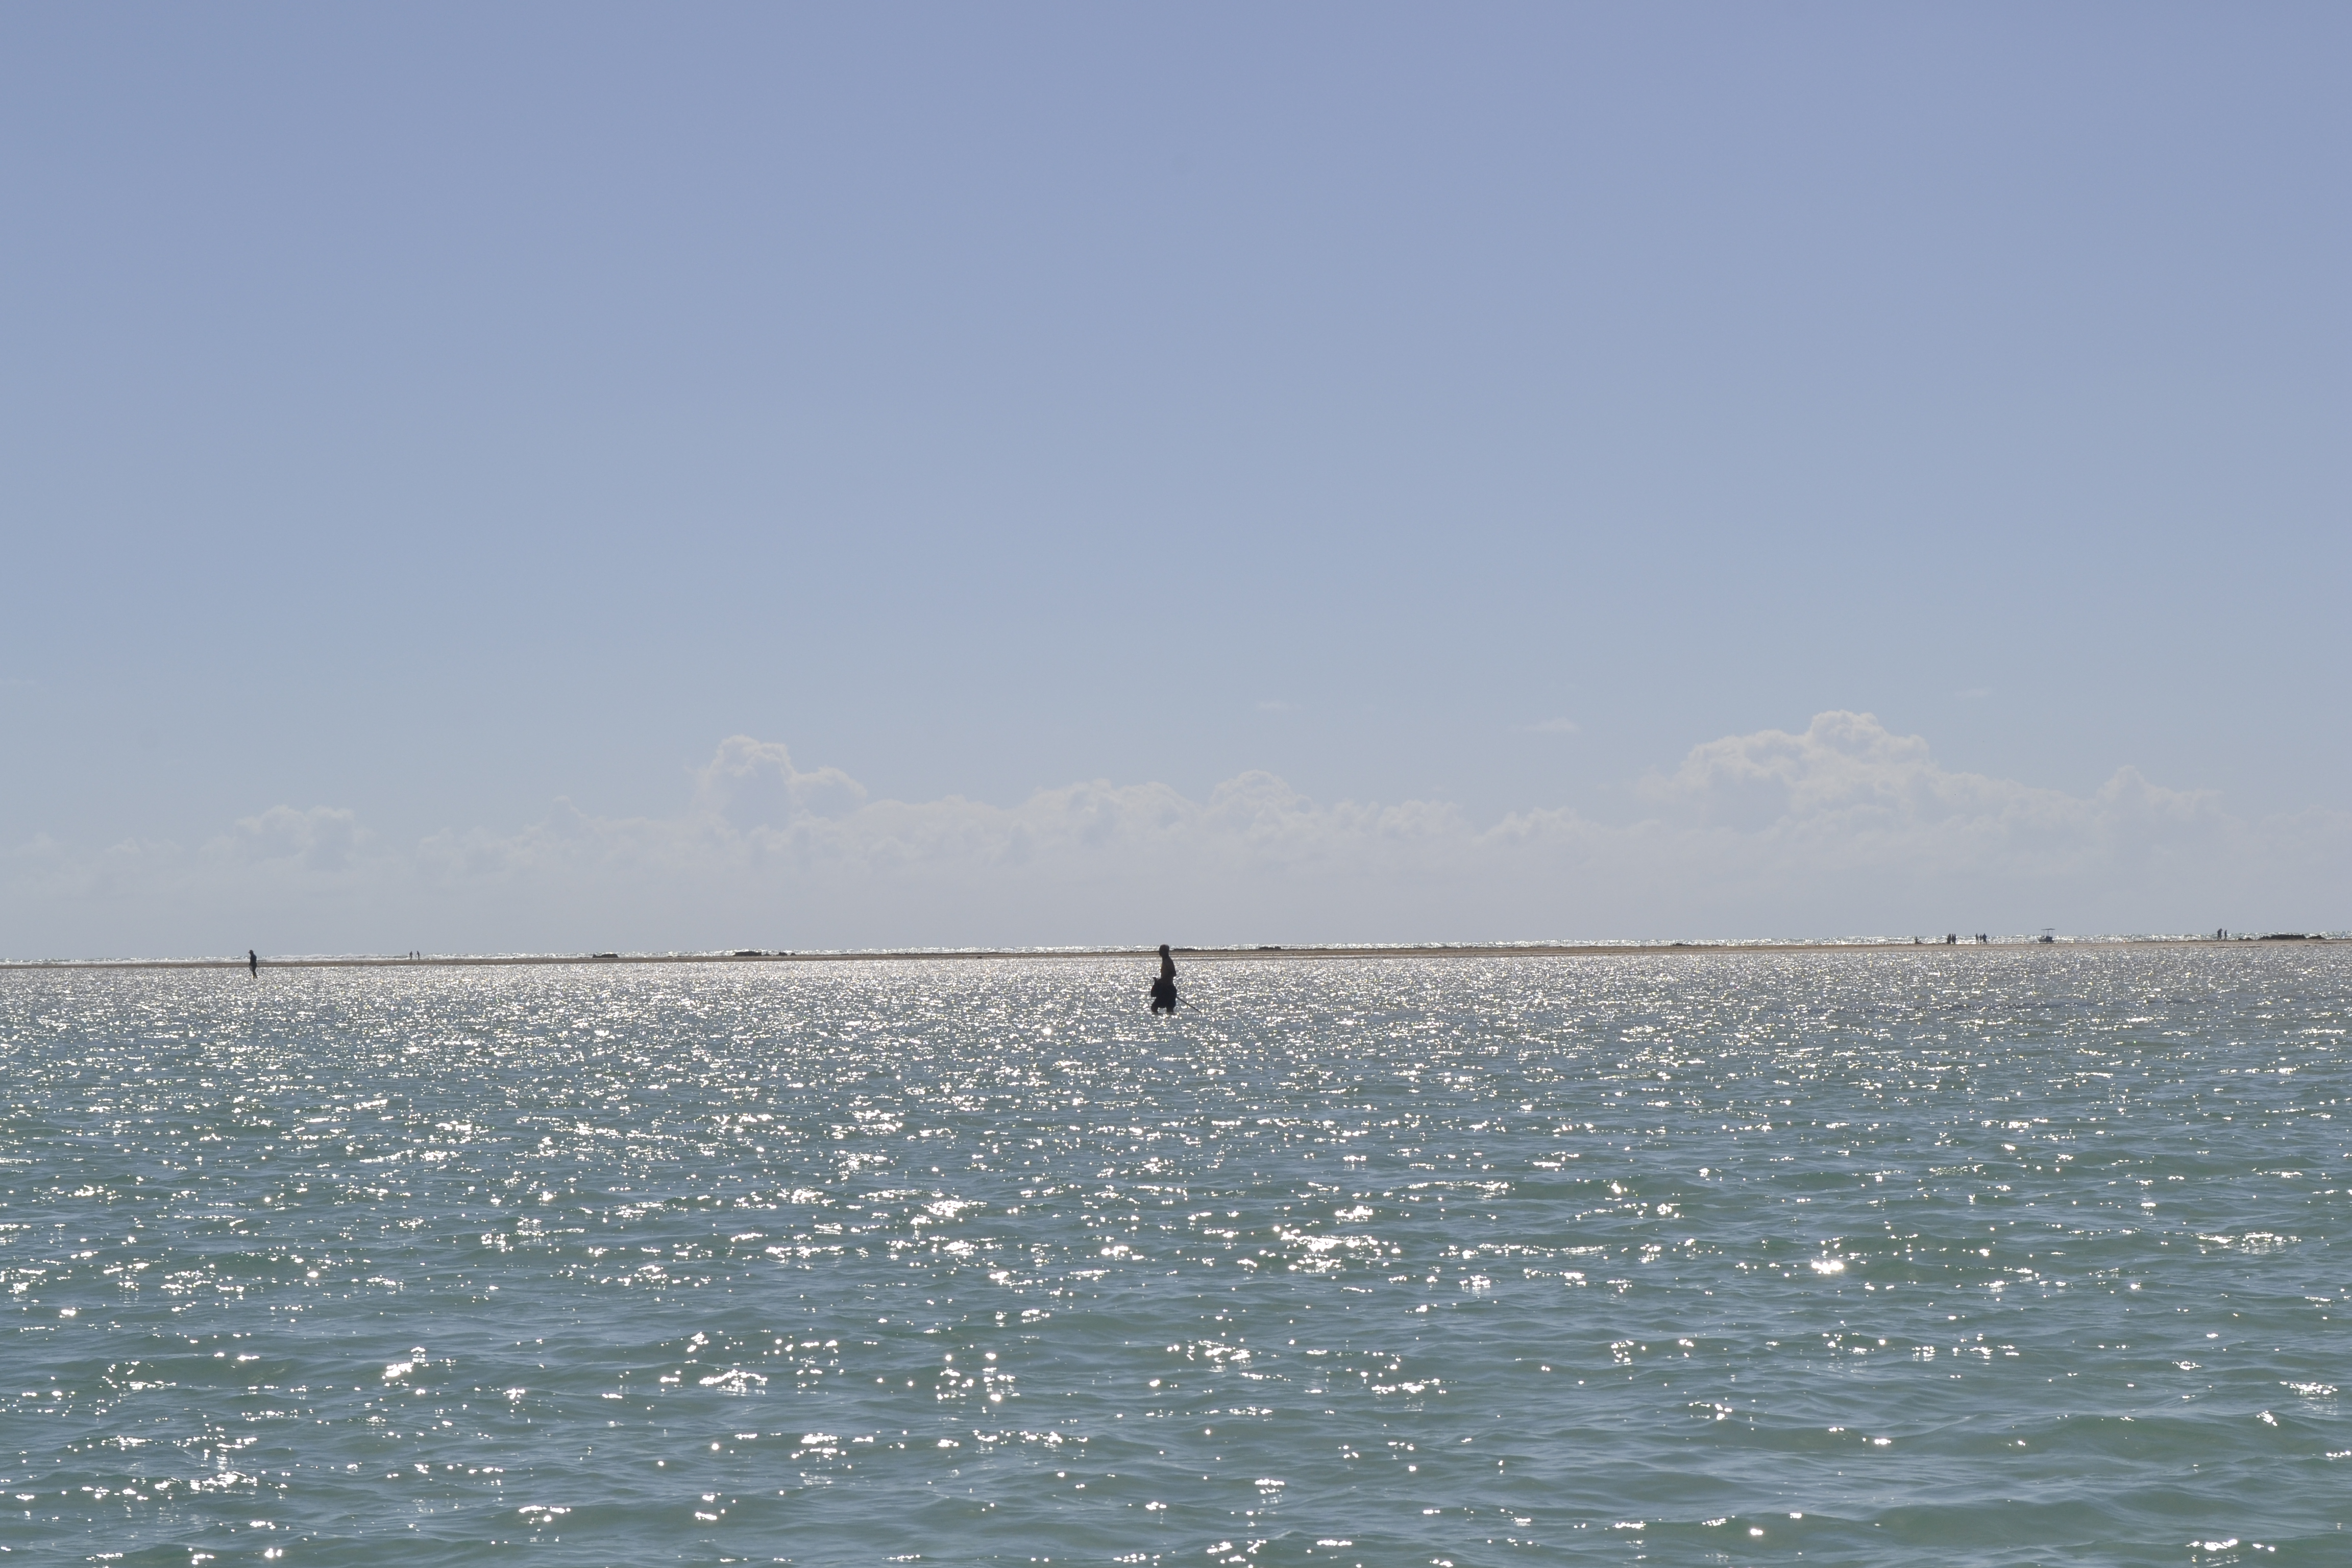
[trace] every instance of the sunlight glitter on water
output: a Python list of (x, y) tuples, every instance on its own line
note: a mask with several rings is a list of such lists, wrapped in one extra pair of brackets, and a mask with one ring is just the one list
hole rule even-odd
[(1139, 965), (1114, 961), (647, 969), (9, 975), (0, 985), (7, 1080), (0, 1261), (12, 1322), (0, 1413), (0, 1544), (43, 1560), (418, 1563), (511, 1546), (545, 1562), (1696, 1562), (2344, 1561), (2346, 1278), (2330, 1253), (2345, 1205), (2347, 960), (2320, 948), (1213, 963), (1190, 966), (1174, 1021), (1147, 1016)]

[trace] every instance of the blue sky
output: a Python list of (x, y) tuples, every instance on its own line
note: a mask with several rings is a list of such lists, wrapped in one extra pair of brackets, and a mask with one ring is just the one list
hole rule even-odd
[[(1168, 909), (1215, 941), (2029, 926), (2340, 925), (2352, 750), (2343, 715), (2352, 384), (2345, 13), (2338, 7), (14, 7), (0, 18), (0, 510), (16, 592), (0, 626), (0, 948), (11, 952), (719, 943), (1141, 939)], [(1343, 847), (1344, 876), (1243, 850), (1192, 901), (1081, 833), (1052, 868), (996, 876), (1037, 795), (1098, 780), (1197, 806), (1260, 773), (1328, 816), (1352, 802), (1452, 813), (1415, 873)], [(1969, 786), (1855, 785), (1905, 826), (2004, 821), (2002, 847), (1947, 861), (1886, 837), (1840, 881), (1796, 806), (1741, 807), (1737, 832), (1781, 837), (1740, 887), (1711, 852), (1642, 862), (1700, 748), (1780, 733), (1843, 758), (1882, 754), (1834, 713), (1864, 714)], [(2147, 844), (2025, 865), (2006, 800), (2096, 802), (2123, 769), (2242, 837)], [(453, 878), (429, 845), (512, 845), (572, 819), (734, 837), (732, 857), (498, 870), (498, 897)], [(739, 735), (779, 780), (835, 768), (865, 793), (828, 876), (743, 837), (842, 816), (729, 817), (712, 792)], [(998, 812), (988, 841), (878, 868), (877, 803)], [(1494, 847), (1503, 823), (1562, 811), (1619, 847), (1538, 868)]]

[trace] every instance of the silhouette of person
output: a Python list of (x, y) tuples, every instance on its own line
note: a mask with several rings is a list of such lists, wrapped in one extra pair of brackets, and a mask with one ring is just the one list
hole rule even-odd
[(248, 963), (249, 973), (257, 978), (257, 953), (253, 950), (248, 949)]
[(1160, 972), (1150, 989), (1151, 1011), (1156, 1015), (1163, 1011), (1172, 1016), (1177, 1006), (1175, 978), (1176, 971), (1169, 945), (1163, 943), (1159, 946)]

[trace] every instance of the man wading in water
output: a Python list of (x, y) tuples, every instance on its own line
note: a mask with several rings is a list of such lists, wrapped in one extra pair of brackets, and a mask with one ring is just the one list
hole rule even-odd
[(1160, 973), (1152, 984), (1150, 994), (1151, 1011), (1156, 1015), (1163, 1011), (1172, 1015), (1177, 1005), (1175, 981), (1176, 971), (1168, 943), (1159, 946)]

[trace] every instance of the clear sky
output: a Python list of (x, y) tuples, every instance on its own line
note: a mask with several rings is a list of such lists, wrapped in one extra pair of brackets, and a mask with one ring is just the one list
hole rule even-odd
[(2340, 5), (614, 6), (12, 6), (0, 13), (0, 504), (10, 592), (0, 628), (0, 953), (1672, 934), (2351, 925), (2352, 741), (2344, 702), (2352, 478), (2352, 14)]

